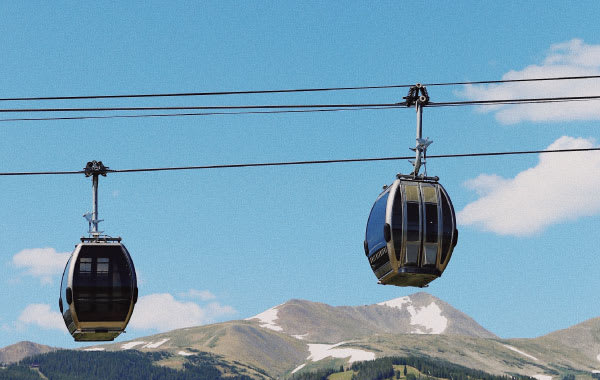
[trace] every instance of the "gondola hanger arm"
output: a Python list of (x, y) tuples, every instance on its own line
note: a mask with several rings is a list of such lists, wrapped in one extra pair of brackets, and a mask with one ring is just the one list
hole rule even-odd
[(430, 99), (426, 88), (422, 84), (418, 83), (416, 85), (411, 87), (406, 97), (404, 97), (406, 106), (409, 107), (415, 106), (417, 115), (416, 138), (416, 146), (410, 149), (415, 152), (415, 161), (410, 161), (414, 168), (412, 175), (414, 178), (418, 177), (421, 165), (425, 166), (426, 162), (425, 163), (426, 150), (433, 141), (428, 138), (424, 139), (422, 137), (422, 119), (423, 107), (427, 105)]

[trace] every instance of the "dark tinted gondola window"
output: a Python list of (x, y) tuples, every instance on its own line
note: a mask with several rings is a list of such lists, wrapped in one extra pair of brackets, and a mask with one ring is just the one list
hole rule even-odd
[(442, 199), (442, 246), (441, 263), (444, 263), (446, 261), (450, 247), (452, 242), (453, 224), (453, 217), (450, 205), (448, 200), (445, 194), (442, 194), (441, 201)]
[(70, 264), (72, 255), (68, 261), (64, 270), (61, 283), (60, 294), (61, 304), (62, 302), (63, 313), (68, 313), (69, 311), (68, 310), (69, 306), (66, 301), (66, 289), (68, 286), (68, 277)]
[(419, 203), (407, 202), (406, 206), (407, 208), (406, 212), (407, 216), (407, 241), (420, 241), (420, 226)]
[(84, 257), (80, 259), (79, 264), (79, 272), (83, 275), (90, 275), (92, 271), (92, 258), (86, 257)]
[(124, 321), (128, 314), (133, 293), (133, 273), (120, 246), (103, 246), (99, 244), (94, 246), (86, 245), (82, 246), (74, 273), (73, 288), (75, 307), (78, 318), (81, 322), (101, 321)]
[(426, 224), (425, 228), (426, 230), (426, 237), (425, 241), (431, 243), (436, 243), (438, 239), (438, 212), (436, 204), (425, 204)]
[(406, 205), (406, 238), (407, 242), (406, 249), (405, 261), (404, 265), (417, 265), (420, 252), (421, 242), (420, 244), (421, 236), (420, 203), (421, 199), (420, 195), (419, 186), (415, 185), (405, 185)]
[(437, 257), (438, 245), (437, 243), (438, 239), (438, 209), (437, 204), (426, 203), (424, 206), (425, 208), (425, 232), (424, 255), (424, 261), (423, 265), (431, 266), (435, 266)]
[(392, 234), (396, 259), (399, 261), (402, 249), (403, 229), (403, 212), (402, 197), (400, 189), (398, 189), (395, 194), (394, 199), (392, 213)]
[(386, 213), (387, 201), (390, 193), (386, 191), (386, 193), (377, 200), (371, 211), (367, 225), (366, 237), (369, 251), (369, 255), (371, 255), (386, 245), (386, 242), (384, 238), (384, 229)]
[(109, 273), (109, 268), (110, 262), (109, 258), (98, 258), (97, 261), (97, 274), (100, 276), (107, 276)]

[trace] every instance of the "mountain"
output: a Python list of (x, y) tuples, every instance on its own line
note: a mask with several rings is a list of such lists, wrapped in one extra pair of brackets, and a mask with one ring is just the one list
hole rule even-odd
[(0, 349), (0, 363), (12, 363), (20, 361), (24, 358), (38, 354), (45, 353), (57, 350), (58, 349), (53, 347), (37, 344), (32, 342), (26, 341), (20, 342)]
[[(566, 329), (556, 331), (541, 337), (530, 340), (531, 343), (548, 350), (552, 350), (558, 347), (577, 351), (580, 357), (592, 362), (597, 365), (592, 366), (595, 370), (600, 369), (600, 318), (594, 318)], [(526, 340), (517, 340), (520, 341), (528, 341)]]
[(565, 330), (561, 330), (535, 339), (501, 339), (481, 326), (470, 317), (434, 296), (422, 292), (372, 305), (354, 306), (335, 306), (303, 300), (291, 300), (247, 319), (175, 330), (129, 341), (85, 347), (80, 350), (119, 352), (131, 349), (157, 356), (155, 364), (175, 369), (186, 369), (203, 355), (209, 355), (220, 368), (227, 368), (255, 379), (284, 378), (292, 374), (326, 368), (338, 368), (356, 362), (391, 356), (416, 356), (442, 360), (496, 375), (522, 375), (535, 377), (541, 380), (560, 380), (563, 376), (573, 374), (582, 375), (589, 379), (594, 371), (600, 370), (600, 318), (590, 320)]
[[(118, 351), (132, 349), (148, 352), (162, 350), (174, 354), (166, 364), (174, 368), (182, 368), (187, 357), (198, 351), (215, 354), (235, 365), (242, 363), (255, 370), (273, 377), (285, 376), (295, 372), (341, 365), (388, 356), (426, 355), (495, 374), (554, 375), (560, 371), (524, 351), (524, 343), (501, 340), (465, 314), (434, 296), (422, 292), (373, 305), (355, 306), (334, 306), (302, 300), (291, 300), (245, 320), (181, 329), (127, 342), (84, 348), (88, 350)], [(575, 360), (572, 368), (584, 368), (586, 364)], [(539, 354), (540, 350), (532, 349), (533, 353)]]
[(259, 326), (275, 331), (279, 331), (306, 341), (317, 341), (321, 343), (332, 343), (371, 336), (375, 334), (441, 334), (488, 338), (497, 338), (494, 334), (486, 330), (465, 314), (439, 299), (424, 292), (405, 297), (399, 298), (373, 305), (336, 307), (324, 304), (301, 300), (291, 300), (246, 320), (259, 321)]

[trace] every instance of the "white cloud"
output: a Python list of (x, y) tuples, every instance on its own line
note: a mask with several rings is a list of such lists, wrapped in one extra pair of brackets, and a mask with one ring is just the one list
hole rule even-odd
[(12, 261), (16, 267), (26, 269), (26, 273), (32, 276), (39, 278), (42, 284), (51, 284), (53, 277), (57, 277), (62, 274), (67, 261), (70, 255), (68, 252), (62, 253), (58, 253), (52, 248), (35, 248), (31, 249), (24, 249), (13, 256)]
[[(538, 233), (550, 225), (568, 220), (574, 220), (580, 217), (594, 215), (600, 212), (600, 155), (595, 152), (579, 152), (573, 153), (541, 154), (537, 165), (518, 174), (513, 178), (503, 178), (499, 176), (483, 174), (465, 183), (466, 186), (476, 191), (480, 197), (457, 214), (459, 223), (463, 225), (477, 225), (486, 230), (503, 235), (526, 236)], [(550, 145), (547, 150), (595, 147), (594, 140), (563, 136)]]
[(216, 296), (211, 292), (207, 290), (202, 290), (190, 289), (189, 291), (184, 293), (180, 293), (179, 296), (185, 298), (196, 298), (202, 301), (206, 301), (211, 300), (216, 298)]
[(46, 304), (29, 304), (22, 312), (18, 318), (18, 323), (29, 325), (35, 325), (47, 329), (57, 329), (67, 331), (64, 323), (62, 317), (59, 312), (52, 310), (50, 305)]
[(236, 312), (232, 307), (223, 305), (217, 302), (212, 302), (204, 306), (201, 306), (193, 302), (184, 302), (176, 300), (171, 294), (165, 293), (144, 296), (139, 299), (137, 303), (131, 320), (129, 326), (136, 329), (149, 329), (156, 330), (160, 332), (174, 329), (201, 325), (214, 322), (218, 318), (227, 315), (235, 314)]
[[(544, 61), (540, 64), (530, 65), (519, 71), (514, 70), (505, 74), (502, 79), (517, 79), (574, 76), (600, 75), (600, 45), (589, 45), (578, 39), (552, 45)], [(468, 85), (458, 94), (472, 100), (479, 100), (554, 97), (600, 95), (600, 79), (591, 79), (587, 80), (572, 80), (537, 82), (525, 82), (483, 85)], [(484, 112), (495, 112), (497, 120), (506, 124), (513, 124), (524, 120), (539, 121), (600, 120), (600, 101), (577, 102), (487, 106), (479, 108)]]

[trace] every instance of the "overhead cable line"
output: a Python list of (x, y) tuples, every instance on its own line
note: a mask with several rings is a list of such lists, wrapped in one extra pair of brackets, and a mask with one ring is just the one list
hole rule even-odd
[[(133, 107), (93, 107), (71, 108), (44, 108), (0, 109), (0, 113), (43, 113), (66, 112), (95, 112), (118, 111), (152, 111), (169, 110), (173, 111), (180, 110), (260, 110), (264, 109), (269, 110), (292, 109), (314, 109), (371, 108), (409, 108), (403, 103), (365, 103), (361, 104), (299, 104), (285, 105), (281, 104), (277, 105), (241, 105), (219, 106), (177, 106)], [(600, 99), (600, 95), (589, 95), (585, 96), (554, 97), (540, 98), (527, 98), (505, 99), (479, 100), (444, 102), (430, 102), (423, 107), (437, 107), (467, 105), (486, 105), (509, 104), (551, 103), (563, 102), (595, 100)]]
[(424, 107), (439, 107), (452, 106), (475, 105), (504, 105), (527, 104), (554, 103), (580, 101), (588, 101), (600, 99), (600, 95), (593, 95), (589, 96), (582, 96), (560, 97), (534, 98), (504, 99), (480, 100), (463, 101), (443, 102), (430, 102)]
[[(347, 159), (318, 160), (306, 161), (298, 161), (255, 163), (230, 164), (195, 166), (167, 167), (144, 168), (130, 169), (107, 169), (105, 173), (124, 173), (147, 172), (170, 171), (197, 170), (235, 168), (257, 167), (280, 166), (306, 165), (361, 162), (387, 161), (413, 159), (415, 156), (402, 156), (398, 157), (363, 158)], [(496, 156), (516, 155), (581, 152), (600, 151), (600, 147), (596, 148), (584, 148), (541, 150), (515, 151), (499, 152), (489, 152), (454, 154), (428, 155), (427, 158), (454, 158), (473, 157)], [(85, 170), (79, 170), (75, 171), (48, 171), (26, 172), (0, 172), (0, 176), (20, 176), (43, 175), (54, 175), (85, 174)]]
[[(339, 91), (364, 90), (406, 88), (410, 88), (414, 84), (397, 84), (395, 85), (355, 86), (343, 87), (302, 88), (294, 89), (256, 90), (190, 92), (164, 93), (128, 94), (96, 95), (66, 96), (26, 97), (14, 97), (0, 98), (0, 101), (32, 101), (55, 100), (74, 100), (97, 99), (141, 98), (166, 97), (212, 96), (233, 95), (268, 94), (281, 93), (316, 92)], [(485, 84), (493, 84), (523, 82), (574, 80), (599, 79), (600, 75), (590, 75), (586, 76), (569, 76), (559, 77), (537, 78), (510, 79), (498, 80), (471, 81), (455, 82), (423, 83), (424, 86), (445, 86), (462, 85)]]
[(284, 110), (270, 111), (250, 111), (228, 112), (211, 112), (189, 113), (176, 113), (154, 114), (119, 115), (93, 116), (77, 116), (55, 117), (25, 118), (18, 118), (0, 119), (0, 122), (31, 121), (44, 121), (67, 120), (105, 119), (126, 118), (168, 117), (197, 116), (233, 115), (269, 114), (301, 113), (324, 112), (354, 111), (369, 110), (393, 109), (400, 108), (406, 108), (406, 105), (394, 105), (396, 106), (382, 107), (343, 108), (321, 109)]
[(36, 113), (45, 112), (49, 113), (56, 112), (95, 112), (118, 111), (152, 111), (169, 110), (173, 111), (180, 110), (242, 110), (265, 109), (312, 109), (339, 108), (354, 108), (377, 107), (401, 107), (403, 103), (375, 103), (373, 104), (320, 104), (276, 105), (241, 105), (219, 106), (173, 106), (127, 107), (94, 107), (72, 108), (34, 108), (12, 109), (0, 109), (0, 113)]

